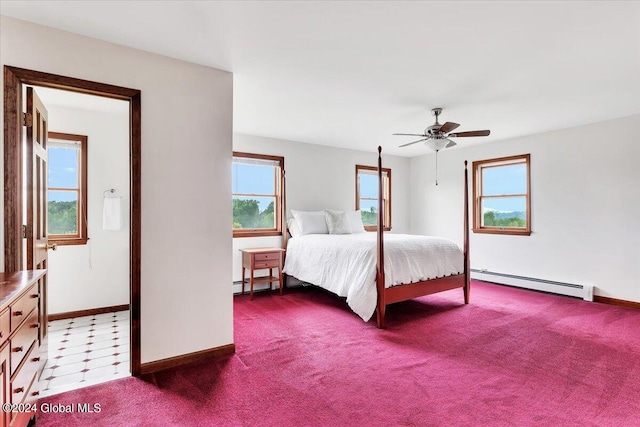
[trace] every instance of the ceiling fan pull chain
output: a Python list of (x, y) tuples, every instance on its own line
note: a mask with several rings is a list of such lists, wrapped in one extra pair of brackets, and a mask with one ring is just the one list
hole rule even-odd
[(435, 184), (437, 187), (438, 183), (438, 154), (439, 150), (436, 150), (436, 175)]

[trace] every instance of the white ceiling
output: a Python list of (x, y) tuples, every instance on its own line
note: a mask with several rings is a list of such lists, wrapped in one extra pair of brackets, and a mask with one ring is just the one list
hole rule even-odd
[(543, 132), (640, 113), (640, 1), (564, 2), (364, 2), (209, 2), (138, 1), (116, 2), (19, 2), (3, 0), (0, 4), (2, 14), (128, 46), (234, 72), (234, 132), (371, 151), (381, 144), (386, 153), (413, 156), (429, 152), (422, 144), (402, 149), (396, 148), (409, 137), (391, 137), (391, 132), (419, 133), (433, 121), (428, 111), (433, 107), (445, 107), (441, 122), (454, 121), (462, 125), (458, 130), (491, 129), (491, 137), (458, 139), (459, 146)]

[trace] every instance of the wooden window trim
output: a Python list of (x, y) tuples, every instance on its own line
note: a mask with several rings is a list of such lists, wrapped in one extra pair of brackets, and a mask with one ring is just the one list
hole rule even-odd
[[(392, 193), (391, 168), (382, 168), (382, 171), (387, 174), (388, 184), (388, 199), (386, 205), (384, 223), (385, 221), (384, 231), (390, 231), (392, 227), (392, 217), (391, 213), (392, 209)], [(358, 180), (360, 170), (365, 170), (377, 172), (378, 168), (373, 166), (360, 165), (356, 164), (355, 169), (355, 201), (356, 211), (360, 209), (359, 178)], [(365, 225), (364, 227), (366, 231), (377, 231), (377, 225)], [(371, 200), (378, 200), (376, 198)]]
[[(492, 234), (511, 235), (528, 236), (532, 234), (531, 227), (531, 171), (530, 154), (519, 155), (489, 159), (473, 162), (473, 232), (481, 234)], [(526, 201), (526, 228), (506, 227), (488, 227), (482, 226), (481, 209), (481, 201), (483, 197), (488, 198), (511, 197), (525, 197)], [(482, 196), (481, 191), (482, 181), (480, 176), (480, 172), (482, 168), (505, 166), (511, 164), (526, 164), (526, 194), (517, 194)], [(491, 166), (483, 166), (489, 164)]]
[(81, 135), (49, 131), (48, 134), (48, 139), (60, 140), (67, 141), (80, 142), (79, 171), (79, 175), (78, 180), (79, 188), (58, 188), (48, 187), (47, 190), (78, 191), (78, 234), (69, 236), (63, 235), (48, 234), (48, 239), (49, 243), (54, 243), (58, 245), (85, 245), (88, 240), (87, 224), (88, 212), (87, 196), (88, 192), (88, 176), (87, 172), (88, 158), (88, 137), (85, 135)]
[(241, 152), (233, 151), (233, 157), (241, 157), (253, 159), (269, 160), (279, 162), (280, 168), (280, 177), (274, 176), (276, 194), (272, 195), (265, 195), (247, 194), (263, 197), (275, 197), (275, 205), (274, 214), (277, 226), (273, 229), (233, 229), (233, 238), (261, 237), (278, 236), (282, 236), (282, 209), (283, 205), (282, 198), (282, 194), (284, 190), (283, 185), (284, 157), (278, 156)]

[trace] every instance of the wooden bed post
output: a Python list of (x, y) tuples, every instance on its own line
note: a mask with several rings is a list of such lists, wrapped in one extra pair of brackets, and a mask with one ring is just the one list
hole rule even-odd
[(464, 300), (465, 304), (469, 304), (470, 284), (470, 278), (471, 272), (470, 268), (469, 233), (469, 213), (468, 180), (468, 163), (465, 159), (464, 182), (464, 243), (464, 264), (465, 282), (463, 290), (464, 290)]
[(377, 234), (376, 257), (376, 266), (377, 272), (376, 276), (377, 298), (377, 305), (376, 309), (377, 319), (377, 328), (385, 328), (385, 313), (386, 309), (385, 294), (384, 254), (384, 242), (383, 238), (384, 226), (384, 189), (382, 165), (381, 152), (382, 149), (380, 145), (378, 148), (378, 217)]
[[(281, 266), (282, 269), (284, 264), (284, 260), (286, 257), (286, 252), (288, 241), (288, 233), (286, 203), (286, 172), (283, 168), (281, 171), (281, 181), (282, 209), (280, 221), (281, 221), (282, 241), (282, 246), (285, 251), (283, 254), (283, 262)], [(281, 271), (280, 272), (282, 278), (281, 285), (283, 289), (287, 287), (286, 286), (288, 275)]]
[(286, 171), (283, 169), (281, 172), (281, 181), (280, 186), (281, 184), (282, 206), (281, 219), (282, 241), (282, 246), (286, 251), (288, 240), (288, 228), (287, 224), (286, 201), (286, 176), (285, 178)]

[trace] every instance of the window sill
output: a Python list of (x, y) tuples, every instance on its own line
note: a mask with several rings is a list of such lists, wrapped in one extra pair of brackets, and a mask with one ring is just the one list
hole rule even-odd
[(86, 245), (88, 240), (87, 238), (67, 238), (63, 239), (49, 238), (47, 243), (54, 244), (55, 244), (59, 246), (76, 245)]
[(505, 228), (505, 229), (478, 228), (474, 228), (472, 231), (475, 233), (484, 234), (494, 234), (511, 235), (530, 236), (532, 230), (527, 230), (509, 229)]
[(233, 238), (237, 238), (258, 237), (279, 236), (283, 235), (281, 231), (272, 231), (274, 230), (266, 231), (239, 231), (233, 230)]

